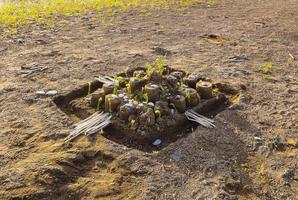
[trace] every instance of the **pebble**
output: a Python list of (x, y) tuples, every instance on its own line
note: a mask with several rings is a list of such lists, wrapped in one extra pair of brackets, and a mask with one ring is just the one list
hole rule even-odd
[(47, 92), (46, 95), (50, 96), (54, 96), (58, 94), (58, 91), (54, 90), (51, 90)]
[(149, 102), (148, 105), (153, 108), (154, 108), (154, 103), (153, 102)]
[(180, 161), (181, 157), (181, 151), (179, 150), (175, 150), (175, 151), (171, 156), (171, 158), (175, 160), (176, 161)]
[(160, 139), (156, 139), (152, 144), (155, 146), (159, 146), (162, 142)]
[(41, 96), (46, 95), (46, 92), (42, 90), (38, 91), (37, 90), (36, 94)]
[(262, 140), (260, 137), (256, 137), (255, 135), (254, 139), (258, 141), (262, 141)]

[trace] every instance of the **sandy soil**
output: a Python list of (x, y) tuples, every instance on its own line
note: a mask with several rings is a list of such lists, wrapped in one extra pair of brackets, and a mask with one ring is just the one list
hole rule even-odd
[[(41, 27), (27, 28), (12, 36), (3, 34), (0, 43), (0, 119), (0, 199), (298, 199), (298, 150), (297, 141), (298, 85), (297, 81), (298, 65), (298, 2), (294, 0), (254, 0), (248, 1), (239, 0), (232, 2), (224, 1), (211, 8), (204, 6), (196, 6), (184, 12), (168, 11), (141, 16), (132, 11), (118, 16), (106, 27), (96, 21), (93, 14), (78, 18), (69, 17), (65, 19), (54, 28), (48, 29)], [(51, 97), (38, 97), (35, 91), (55, 89), (60, 93), (67, 92), (78, 86), (91, 80), (98, 74), (112, 74), (122, 71), (128, 66), (142, 65), (153, 61), (157, 56), (166, 54), (171, 66), (191, 71), (199, 71), (214, 79), (228, 81), (234, 84), (241, 84), (247, 88), (243, 93), (239, 104), (217, 115), (215, 119), (217, 128), (210, 130), (199, 127), (190, 134), (181, 138), (159, 151), (145, 152), (116, 143), (98, 134), (91, 138), (81, 137), (71, 143), (63, 144), (63, 139), (69, 132), (73, 122), (52, 102)], [(279, 69), (272, 74), (277, 80), (270, 80), (256, 69), (271, 61)], [(23, 78), (20, 73), (22, 67), (27, 67), (32, 65), (47, 66), (48, 70)], [(207, 40), (210, 34), (218, 34), (224, 40)]]

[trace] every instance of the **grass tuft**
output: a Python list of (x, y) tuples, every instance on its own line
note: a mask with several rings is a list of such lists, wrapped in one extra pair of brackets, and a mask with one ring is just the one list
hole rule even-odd
[(271, 74), (271, 73), (276, 71), (278, 70), (277, 67), (273, 66), (272, 62), (270, 62), (262, 66), (258, 67), (258, 71), (262, 72), (264, 74)]

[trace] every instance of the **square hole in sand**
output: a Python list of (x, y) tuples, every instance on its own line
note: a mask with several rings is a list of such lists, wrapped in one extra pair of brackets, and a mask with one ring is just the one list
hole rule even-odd
[[(160, 149), (186, 135), (199, 125), (199, 124), (188, 119), (189, 111), (211, 118), (226, 108), (229, 104), (229, 99), (238, 94), (238, 90), (225, 83), (215, 82), (210, 79), (199, 74), (191, 73), (171, 68), (166, 65), (143, 68), (144, 67), (133, 68), (114, 76), (101, 76), (95, 80), (77, 88), (69, 92), (55, 97), (53, 102), (76, 123), (80, 123), (78, 130), (82, 135), (85, 133), (90, 135), (99, 132), (98, 128), (105, 127), (102, 132), (103, 136), (115, 142), (134, 148), (145, 151), (151, 151)], [(93, 119), (93, 126), (87, 127)], [(95, 122), (101, 120), (100, 124)], [(71, 140), (71, 136), (67, 139)]]

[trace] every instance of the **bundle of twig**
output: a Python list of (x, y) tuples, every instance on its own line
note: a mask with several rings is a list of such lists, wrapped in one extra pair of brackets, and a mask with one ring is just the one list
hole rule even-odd
[(100, 75), (99, 77), (95, 78), (97, 80), (102, 83), (110, 85), (111, 84), (116, 84), (116, 80), (108, 76), (106, 76)]
[(204, 116), (197, 113), (191, 109), (187, 111), (186, 110), (185, 115), (188, 120), (196, 122), (207, 128), (213, 128), (215, 127), (214, 122), (215, 121)]
[(74, 129), (70, 134), (69, 136), (65, 138), (65, 142), (71, 141), (72, 140), (79, 136), (79, 135), (84, 134), (88, 136), (97, 132), (103, 129), (111, 123), (111, 118), (112, 116), (110, 114), (102, 112), (96, 112), (96, 113), (76, 124)]

